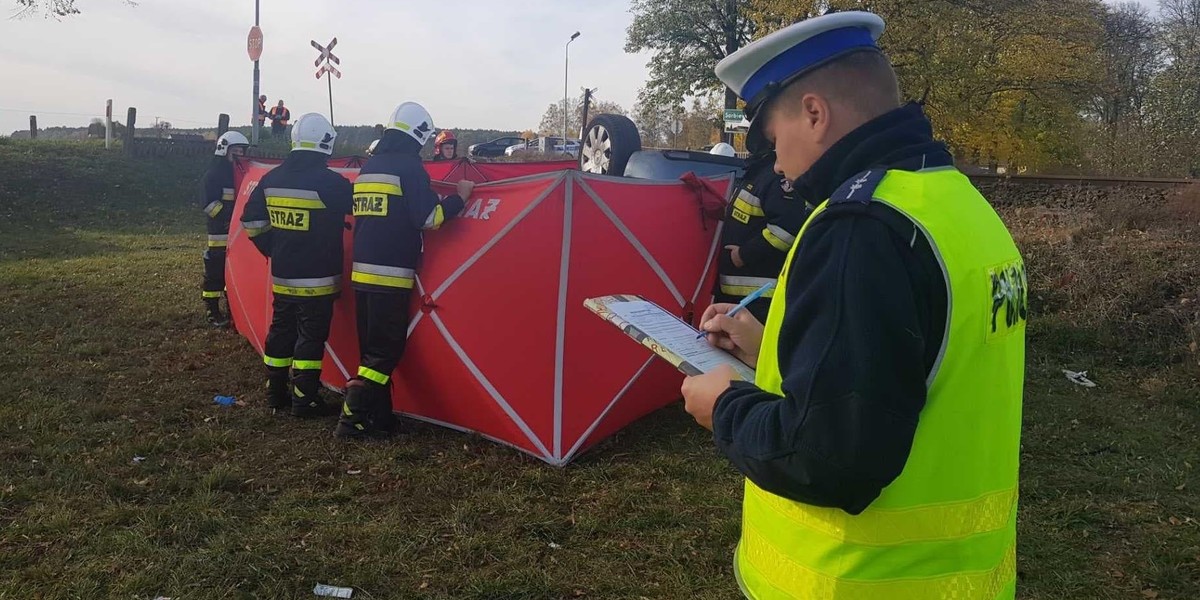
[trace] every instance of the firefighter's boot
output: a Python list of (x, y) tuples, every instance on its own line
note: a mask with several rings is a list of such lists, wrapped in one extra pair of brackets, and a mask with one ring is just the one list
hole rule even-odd
[(267, 390), (267, 406), (272, 409), (279, 410), (289, 409), (292, 404), (291, 393), (289, 383), (289, 370), (286, 368), (268, 367)]
[(334, 433), (335, 437), (345, 440), (386, 438), (391, 434), (378, 426), (378, 398), (386, 391), (384, 387), (355, 378), (348, 383), (341, 415)]
[(301, 418), (317, 418), (337, 415), (338, 407), (321, 399), (320, 390), (319, 371), (309, 371), (294, 378), (292, 387), (291, 408), (291, 415)]
[(221, 311), (219, 298), (205, 298), (206, 312), (206, 319), (209, 325), (215, 328), (225, 328), (229, 326), (230, 322), (227, 316)]

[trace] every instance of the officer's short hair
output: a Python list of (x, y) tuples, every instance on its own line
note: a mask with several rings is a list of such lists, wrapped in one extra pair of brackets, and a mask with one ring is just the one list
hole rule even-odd
[(805, 95), (815, 93), (825, 97), (832, 103), (855, 110), (864, 119), (868, 120), (897, 108), (902, 104), (897, 77), (888, 58), (877, 50), (865, 50), (848, 54), (812, 71), (787, 87), (773, 104), (781, 110), (789, 112), (797, 108)]

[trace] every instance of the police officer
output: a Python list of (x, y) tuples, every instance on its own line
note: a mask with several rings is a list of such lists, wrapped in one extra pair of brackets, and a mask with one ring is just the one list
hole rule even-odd
[[(767, 148), (756, 148), (747, 163), (745, 174), (735, 187), (732, 201), (727, 208), (722, 233), (723, 252), (719, 263), (717, 287), (715, 291), (716, 302), (736, 304), (764, 285), (776, 280), (797, 233), (807, 217), (810, 209), (805, 202), (795, 198), (790, 183), (774, 171), (775, 155)], [(765, 319), (774, 290), (771, 289), (747, 308), (760, 321)], [(711, 150), (712, 154), (734, 157), (734, 147), (720, 142)]]
[(251, 195), (242, 217), (243, 227), (261, 253), (270, 259), (274, 298), (272, 322), (265, 343), (264, 356), (268, 377), (268, 406), (275, 409), (290, 408), (292, 414), (299, 417), (331, 416), (337, 412), (337, 406), (324, 403), (319, 397), (321, 366), (332, 317), (333, 305), (341, 290), (343, 271), (343, 239), (346, 217), (351, 211), (352, 186), (348, 180), (327, 167), (337, 134), (322, 114), (310, 113), (299, 118), (292, 130), (292, 149), (287, 159), (263, 177)]
[(342, 414), (335, 432), (338, 438), (383, 437), (395, 432), (396, 424), (391, 408), (390, 387), (391, 376), (404, 351), (409, 319), (409, 303), (422, 250), (422, 232), (435, 229), (460, 213), (475, 184), (465, 180), (458, 184), (458, 194), (441, 199), (432, 189), (420, 156), (421, 149), (433, 137), (434, 123), (426, 109), (419, 104), (408, 102), (397, 107), (371, 157), (362, 168), (354, 186), (354, 207), (355, 225), (352, 282), (354, 287), (360, 354), (359, 375), (348, 383)]
[(235, 199), (235, 183), (233, 165), (236, 156), (244, 155), (249, 142), (240, 132), (231, 131), (222, 135), (218, 140), (210, 166), (203, 179), (202, 206), (207, 218), (207, 248), (203, 256), (204, 272), (202, 295), (206, 308), (208, 323), (215, 327), (228, 327), (229, 318), (221, 311), (220, 300), (225, 290), (225, 271), (228, 237)]
[(701, 321), (711, 341), (756, 366), (755, 382), (739, 381), (725, 368), (684, 381), (687, 411), (713, 432), (717, 447), (746, 478), (741, 539), (736, 552), (735, 571), (745, 596), (756, 599), (935, 598), (989, 600), (1014, 598), (1017, 486), (1026, 316), (1026, 279), (1022, 259), (1003, 223), (937, 140), (920, 104), (901, 105), (895, 72), (876, 44), (885, 23), (872, 13), (844, 12), (806, 20), (757, 41), (719, 63), (716, 74), (745, 100), (752, 125), (748, 136), (775, 145), (777, 171), (793, 181), (799, 197), (818, 204), (789, 254), (765, 326), (744, 311), (730, 319), (728, 304), (713, 306)]

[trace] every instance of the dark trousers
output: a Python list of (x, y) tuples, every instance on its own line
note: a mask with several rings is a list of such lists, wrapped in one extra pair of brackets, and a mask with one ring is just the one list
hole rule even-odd
[(321, 362), (324, 355), (324, 347), (329, 335), (335, 297), (307, 298), (298, 298), (276, 295), (273, 304), (273, 319), (265, 342), (264, 359), (270, 372), (284, 373), (290, 365), (293, 375), (292, 384), (302, 392), (302, 397), (316, 394), (320, 386)]
[(204, 252), (203, 259), (204, 266), (203, 295), (204, 299), (212, 299), (219, 298), (225, 289), (225, 270), (227, 254), (225, 248), (209, 248)]
[(273, 121), (271, 127), (271, 132), (273, 136), (278, 136), (283, 134), (286, 132), (287, 126), (278, 121)]
[(360, 355), (359, 377), (380, 385), (387, 385), (405, 349), (409, 319), (410, 291), (389, 293), (356, 291), (356, 308)]

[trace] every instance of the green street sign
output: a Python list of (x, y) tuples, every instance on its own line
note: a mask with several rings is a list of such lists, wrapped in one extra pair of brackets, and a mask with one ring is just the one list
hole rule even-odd
[(724, 114), (724, 121), (728, 123), (739, 123), (745, 119), (745, 114), (744, 110), (738, 109), (725, 109)]

